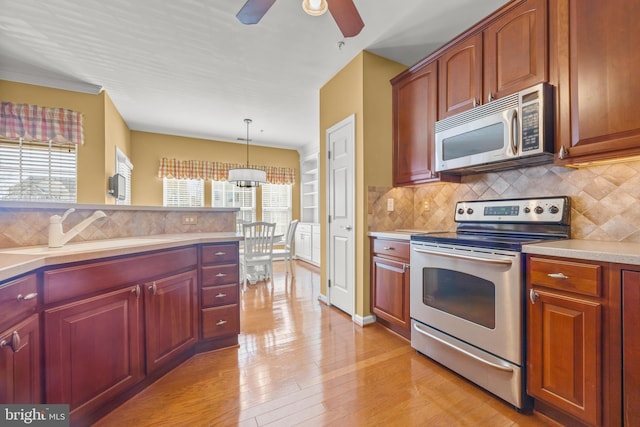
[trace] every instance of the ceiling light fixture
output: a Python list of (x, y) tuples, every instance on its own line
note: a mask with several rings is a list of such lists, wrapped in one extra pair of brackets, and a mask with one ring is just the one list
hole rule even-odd
[[(237, 186), (245, 188), (257, 187), (266, 182), (266, 172), (262, 170), (249, 167), (249, 126), (252, 121), (251, 119), (243, 119), (247, 127), (246, 148), (247, 168), (242, 168), (230, 169), (228, 172), (228, 181)], [(238, 138), (239, 140), (243, 140), (243, 138)]]
[(308, 14), (312, 16), (319, 16), (325, 13), (328, 9), (328, 5), (326, 0), (302, 0), (302, 6), (303, 10)]

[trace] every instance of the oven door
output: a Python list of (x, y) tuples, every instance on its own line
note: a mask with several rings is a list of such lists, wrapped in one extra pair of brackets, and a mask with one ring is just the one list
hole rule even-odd
[(410, 305), (411, 318), (466, 343), (518, 365), (522, 365), (522, 294), (521, 257), (518, 252), (412, 242), (410, 289), (411, 300)]

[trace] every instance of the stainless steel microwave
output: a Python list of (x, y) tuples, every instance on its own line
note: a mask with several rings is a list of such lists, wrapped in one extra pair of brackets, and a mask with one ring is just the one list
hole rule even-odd
[(436, 122), (435, 129), (435, 171), (446, 172), (460, 175), (528, 166), (552, 162), (554, 147), (553, 120), (553, 88), (544, 82), (530, 88)]

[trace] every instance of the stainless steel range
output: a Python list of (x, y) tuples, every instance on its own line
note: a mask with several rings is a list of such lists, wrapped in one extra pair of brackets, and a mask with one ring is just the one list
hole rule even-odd
[(412, 320), (411, 344), (416, 350), (446, 366), (520, 409), (530, 406), (524, 387), (524, 304), (525, 300), (524, 265), (521, 249), (523, 244), (544, 240), (569, 238), (570, 200), (566, 197), (546, 197), (542, 198), (458, 202), (455, 209), (456, 232), (411, 235), (410, 311)]

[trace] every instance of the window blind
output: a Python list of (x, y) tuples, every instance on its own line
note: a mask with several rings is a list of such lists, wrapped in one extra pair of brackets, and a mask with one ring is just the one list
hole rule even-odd
[(116, 173), (121, 175), (125, 177), (126, 183), (126, 187), (125, 200), (120, 200), (116, 199), (116, 205), (131, 205), (131, 182), (132, 172), (133, 166), (128, 157), (116, 146), (116, 162), (115, 169)]
[(0, 139), (0, 199), (7, 200), (70, 202), (76, 203), (77, 199), (77, 153), (75, 144), (60, 145), (49, 142), (26, 142), (22, 140), (8, 140)]
[(226, 181), (212, 181), (212, 207), (237, 207), (241, 209), (236, 213), (237, 227), (237, 231), (241, 233), (241, 224), (244, 222), (256, 222), (256, 193), (255, 188), (240, 188)]
[(264, 184), (262, 187), (262, 211), (263, 221), (276, 223), (275, 234), (286, 234), (287, 229), (292, 217), (292, 186), (287, 184)]
[(163, 206), (168, 207), (204, 207), (204, 180), (179, 179), (165, 178), (163, 180)]

